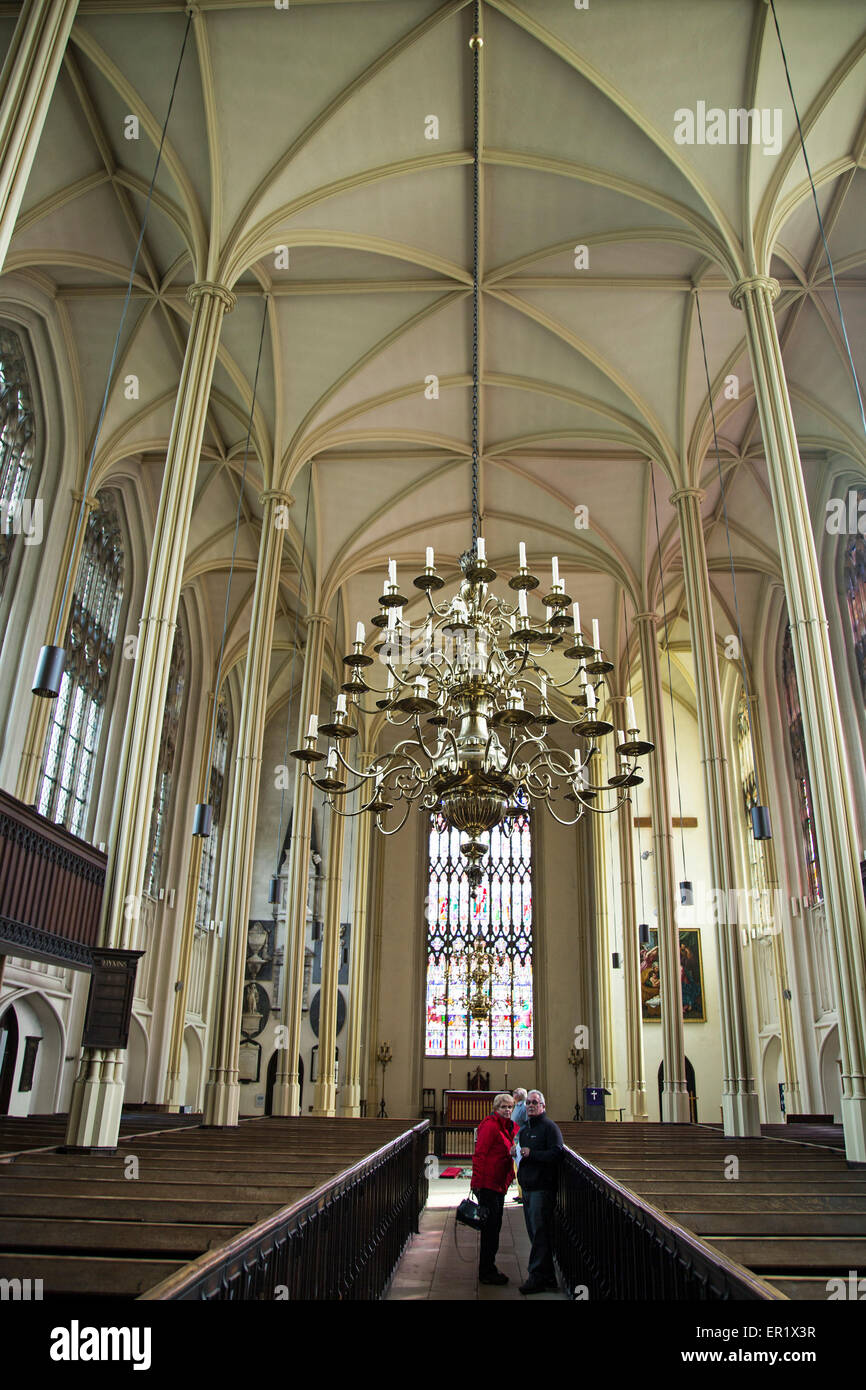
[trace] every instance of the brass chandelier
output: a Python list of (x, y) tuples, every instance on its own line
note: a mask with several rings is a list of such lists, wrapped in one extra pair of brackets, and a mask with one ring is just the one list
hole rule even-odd
[[(396, 563), (391, 559), (377, 614), (370, 620), (381, 636), (370, 657), (365, 651), (365, 626), (358, 622), (352, 651), (342, 659), (351, 672), (342, 687), (331, 722), (320, 725), (312, 714), (302, 748), (292, 751), (333, 812), (344, 816), (369, 812), (383, 835), (397, 833), (416, 801), (462, 834), (460, 846), (473, 894), (480, 884), (490, 830), (499, 824), (509, 834), (517, 816), (533, 802), (542, 802), (560, 824), (573, 825), (585, 811), (612, 813), (642, 781), (637, 760), (653, 750), (653, 744), (640, 739), (631, 698), (626, 701), (625, 729), (616, 733), (617, 771), (603, 782), (594, 775), (595, 741), (615, 731), (602, 717), (605, 677), (614, 669), (601, 647), (597, 620), (593, 620), (591, 644), (582, 634), (578, 604), (567, 594), (554, 555), (549, 590), (542, 599), (544, 615), (529, 610), (529, 596), (540, 584), (527, 565), (525, 543), (520, 543), (517, 570), (508, 581), (509, 596), (497, 597), (490, 588), (497, 576), (487, 559), (484, 537), (479, 536), (478, 482), (479, 122), (479, 28), (477, 3), (475, 31), (469, 43), (474, 55), (474, 131), (472, 403), (472, 545), (460, 558), (462, 577), (454, 597), (438, 604), (433, 597), (447, 582), (435, 569), (433, 547), (427, 547), (425, 568), (412, 582), (427, 600), (426, 622), (413, 634), (402, 619), (407, 599), (399, 590)], [(406, 727), (407, 735), (363, 770), (353, 767), (342, 749), (359, 735), (358, 716), (376, 713), (361, 703), (371, 691), (388, 724)], [(584, 742), (571, 755), (548, 744), (548, 731), (561, 722), (548, 703), (553, 690), (567, 693), (578, 714), (570, 731)], [(543, 661), (560, 647), (562, 657), (576, 665), (558, 682)], [(376, 690), (364, 678), (377, 655), (388, 673), (385, 690)], [(406, 806), (396, 825), (386, 824), (389, 814), (400, 801)], [(333, 741), (327, 755), (317, 749), (320, 734)], [(553, 809), (560, 797), (571, 804), (565, 817)], [(349, 799), (360, 789), (360, 807), (349, 812)], [(319, 762), (326, 762), (322, 777), (312, 775)]]

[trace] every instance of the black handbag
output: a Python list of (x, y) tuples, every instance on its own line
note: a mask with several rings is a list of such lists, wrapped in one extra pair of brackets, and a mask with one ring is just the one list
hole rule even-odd
[(480, 1207), (473, 1197), (469, 1196), (461, 1201), (456, 1211), (456, 1221), (473, 1229), (480, 1231), (489, 1216), (489, 1212), (487, 1208)]

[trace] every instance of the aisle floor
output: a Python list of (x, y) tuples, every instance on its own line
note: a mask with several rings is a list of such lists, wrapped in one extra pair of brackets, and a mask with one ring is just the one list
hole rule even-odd
[(526, 1279), (530, 1244), (525, 1225), (522, 1207), (513, 1200), (516, 1190), (513, 1186), (506, 1199), (496, 1267), (510, 1278), (507, 1286), (478, 1285), (477, 1278), (478, 1237), (474, 1231), (455, 1222), (456, 1207), (469, 1191), (469, 1178), (431, 1178), (428, 1203), (421, 1217), (419, 1234), (413, 1236), (397, 1268), (385, 1300), (455, 1300), (460, 1301), (517, 1300), (525, 1302), (564, 1300), (567, 1296), (561, 1292), (549, 1292), (528, 1296), (521, 1295), (518, 1288)]

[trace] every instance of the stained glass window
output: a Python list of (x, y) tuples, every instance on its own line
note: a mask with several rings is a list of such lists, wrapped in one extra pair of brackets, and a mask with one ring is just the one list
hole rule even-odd
[(213, 821), (210, 835), (203, 839), (196, 912), (196, 925), (200, 928), (207, 928), (210, 922), (223, 804), (223, 794), (229, 742), (229, 714), (225, 700), (221, 699), (218, 706), (215, 726), (208, 801), (213, 809)]
[(173, 643), (166, 697), (164, 708), (157, 777), (152, 808), (150, 838), (144, 892), (154, 898), (158, 897), (161, 863), (164, 850), (172, 783), (173, 770), (186, 677), (186, 654), (182, 630), (179, 620)]
[(758, 804), (757, 788), (749, 714), (745, 691), (741, 689), (737, 713), (737, 741), (740, 778), (746, 827), (746, 841), (750, 870), (751, 888), (756, 897), (756, 908), (752, 914), (753, 923), (770, 926), (773, 909), (769, 895), (763, 842), (755, 839), (752, 832), (751, 809)]
[(25, 500), (33, 459), (34, 417), (29, 376), (21, 342), (17, 334), (5, 327), (0, 327), (0, 595), (4, 588), (14, 546), (23, 529), (28, 529)]
[(36, 804), (37, 812), (63, 825), (78, 837), (84, 835), (123, 594), (124, 561), (119, 516), (109, 494), (99, 493), (97, 506), (90, 513), (72, 601), (70, 624), (66, 639), (66, 662), (59, 695), (53, 704)]
[(799, 692), (794, 662), (790, 626), (787, 626), (782, 651), (783, 680), (790, 745), (797, 788), (802, 850), (807, 873), (808, 895), (813, 905), (823, 902), (821, 873), (815, 834), (812, 794), (807, 761)]
[(528, 811), (516, 815), (510, 836), (498, 826), (491, 831), (489, 852), (481, 866), (484, 876), (473, 901), (459, 852), (460, 833), (449, 829), (440, 815), (432, 815), (429, 841), (429, 882), (427, 923), (426, 1056), (431, 1057), (529, 1057), (533, 1055), (532, 912), (531, 835)]
[[(844, 569), (844, 592), (855, 657), (863, 698), (866, 703), (866, 539), (860, 533), (850, 538), (845, 548)], [(866, 500), (866, 490), (857, 493), (858, 503), (857, 516), (859, 516), (859, 504)]]

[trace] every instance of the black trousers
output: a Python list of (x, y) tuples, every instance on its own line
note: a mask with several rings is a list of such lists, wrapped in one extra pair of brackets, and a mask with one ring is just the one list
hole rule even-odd
[(487, 1276), (495, 1272), (496, 1260), (504, 1206), (504, 1194), (488, 1189), (479, 1189), (476, 1194), (480, 1208), (487, 1210), (488, 1215), (481, 1228), (480, 1237), (479, 1268), (479, 1276)]

